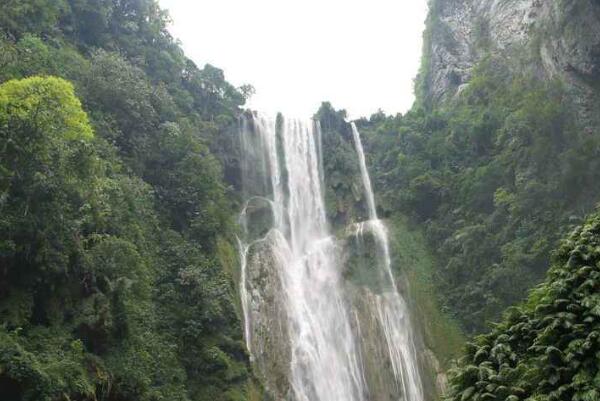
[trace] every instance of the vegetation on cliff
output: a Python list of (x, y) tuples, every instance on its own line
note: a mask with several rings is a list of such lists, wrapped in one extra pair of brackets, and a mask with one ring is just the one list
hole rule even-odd
[[(459, 324), (440, 308), (439, 296), (434, 278), (439, 265), (420, 226), (401, 213), (385, 209), (387, 213), (385, 223), (390, 233), (392, 264), (400, 291), (405, 295), (413, 314), (415, 326), (419, 333), (419, 347), (423, 346), (425, 351), (421, 357), (422, 366), (426, 367), (427, 371), (424, 376), (425, 386), (429, 396), (442, 390), (445, 380), (444, 372), (451, 366), (453, 360), (460, 355), (461, 348), (464, 343), (464, 337)], [(368, 220), (367, 204), (350, 126), (344, 111), (337, 111), (327, 102), (322, 104), (316, 116), (322, 129), (323, 153), (328, 156), (324, 161), (327, 213), (335, 229), (345, 231), (354, 223)], [(362, 249), (358, 249), (356, 245), (349, 247), (345, 278), (354, 284), (363, 285), (377, 289), (378, 278), (372, 270), (363, 268), (371, 265), (376, 257), (376, 248), (372, 242), (372, 237), (362, 238)]]
[(314, 117), (319, 121), (322, 132), (322, 148), (325, 156), (323, 162), (325, 198), (328, 216), (335, 228), (345, 228), (348, 224), (368, 219), (368, 214), (363, 185), (361, 180), (359, 163), (353, 141), (351, 128), (347, 121), (346, 111), (336, 111), (330, 103), (324, 102)]
[(455, 401), (484, 400), (520, 400), (524, 399), (544, 401), (556, 400), (595, 401), (600, 399), (600, 299), (600, 214), (595, 214), (570, 234), (562, 243), (555, 255), (546, 281), (532, 291), (526, 303), (508, 310), (503, 320), (488, 334), (477, 337), (467, 347), (466, 354), (461, 360), (451, 379), (451, 391), (448, 399)]
[(248, 88), (237, 89), (225, 82), (222, 71), (210, 66), (200, 69), (187, 59), (166, 30), (167, 17), (154, 0), (122, 1), (18, 1), (3, 3), (0, 24), (0, 389), (3, 400), (247, 400), (260, 394), (251, 376), (237, 310), (232, 276), (236, 258), (233, 243), (235, 209), (224, 176), (236, 167), (223, 149), (228, 145), (221, 135), (234, 122)]
[(365, 135), (382, 209), (387, 212), (401, 211), (425, 226), (427, 238), (442, 264), (437, 271), (436, 280), (445, 304), (469, 332), (480, 332), (508, 306), (520, 301), (528, 290), (544, 278), (549, 254), (563, 231), (592, 209), (600, 197), (598, 168), (600, 136), (579, 129), (562, 83), (557, 81), (540, 81), (533, 75), (512, 71), (502, 60), (491, 57), (481, 62), (474, 70), (472, 79), (456, 99), (445, 105), (428, 110), (418, 107), (403, 116), (389, 117), (379, 114), (359, 123)]

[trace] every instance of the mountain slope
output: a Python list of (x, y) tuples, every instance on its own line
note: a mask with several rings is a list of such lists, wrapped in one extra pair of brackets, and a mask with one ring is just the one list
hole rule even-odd
[(575, 230), (563, 241), (555, 256), (547, 279), (531, 293), (526, 303), (509, 310), (500, 324), (496, 325), (490, 333), (476, 338), (467, 348), (466, 353), (452, 377), (450, 399), (458, 401), (477, 400), (517, 400), (521, 399), (552, 400), (568, 399), (593, 401), (600, 399), (600, 343), (600, 299), (598, 293), (600, 289), (600, 217), (597, 213)]
[[(541, 281), (545, 274), (549, 255), (562, 233), (588, 213), (600, 199), (597, 176), (600, 144), (600, 125), (594, 120), (600, 111), (596, 51), (600, 39), (597, 32), (598, 3), (583, 0), (559, 7), (564, 2), (478, 1), (432, 1), (428, 21), (422, 71), (417, 83), (417, 103), (407, 115), (393, 117), (377, 114), (358, 123), (365, 134), (369, 156), (375, 169), (375, 182), (383, 211), (405, 213), (427, 228), (426, 236), (441, 262), (435, 278), (443, 301), (468, 332), (480, 332), (507, 307), (523, 299), (528, 289)], [(549, 53), (554, 64), (542, 63)]]
[(236, 199), (225, 179), (235, 179), (235, 159), (222, 149), (230, 147), (230, 130), (245, 99), (243, 93), (226, 82), (221, 71), (209, 65), (200, 70), (185, 55), (166, 30), (168, 17), (153, 0), (119, 1), (72, 0), (58, 1), (4, 1), (0, 18), (0, 284), (0, 392), (3, 400), (224, 400), (253, 400), (260, 396), (260, 387), (252, 376), (242, 336), (234, 280), (237, 263), (234, 245)]

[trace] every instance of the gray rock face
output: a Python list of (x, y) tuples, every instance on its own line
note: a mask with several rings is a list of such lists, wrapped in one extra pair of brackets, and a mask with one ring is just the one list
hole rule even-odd
[[(597, 109), (598, 100), (593, 93), (600, 81), (600, 1), (596, 0), (431, 0), (428, 33), (429, 39), (425, 49), (425, 55), (430, 61), (425, 67), (423, 78), (426, 98), (433, 104), (439, 104), (453, 98), (470, 80), (472, 68), (488, 53), (505, 57), (508, 63), (522, 56), (531, 55), (527, 58), (528, 68), (532, 68), (542, 79), (555, 78), (561, 79), (572, 87), (576, 102), (581, 104), (582, 117), (593, 118), (591, 109)], [(521, 69), (523, 63), (519, 66), (516, 60), (512, 67)]]
[(542, 44), (542, 48), (545, 55), (544, 66), (549, 73), (559, 73), (563, 71), (569, 74), (589, 79), (600, 79), (600, 2), (596, 0), (578, 0), (580, 1), (564, 2), (560, 5), (553, 1), (545, 3), (540, 23), (544, 25), (551, 35)]
[(263, 374), (262, 378), (268, 392), (278, 400), (286, 400), (289, 396), (289, 386), (291, 350), (288, 339), (287, 316), (284, 306), (286, 301), (278, 270), (279, 258), (273, 244), (278, 239), (271, 232), (264, 241), (258, 242), (250, 249), (248, 259), (248, 282), (247, 289), (251, 298), (251, 345), (254, 361), (257, 367), (256, 371)]

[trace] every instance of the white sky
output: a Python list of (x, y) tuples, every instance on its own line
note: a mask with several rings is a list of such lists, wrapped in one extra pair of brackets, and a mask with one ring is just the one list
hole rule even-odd
[(248, 106), (261, 111), (274, 113), (279, 111), (297, 117), (308, 117), (314, 114), (322, 101), (331, 101), (334, 107), (347, 109), (351, 117), (369, 116), (380, 108), (391, 114), (408, 110), (414, 101), (413, 80), (417, 73), (420, 61), (423, 31), (427, 8), (425, 0), (160, 0), (161, 6), (168, 9), (174, 22), (170, 29), (173, 35), (181, 41), (186, 54), (200, 66), (209, 63), (225, 71), (226, 79), (237, 86), (247, 83), (255, 86), (256, 92)]

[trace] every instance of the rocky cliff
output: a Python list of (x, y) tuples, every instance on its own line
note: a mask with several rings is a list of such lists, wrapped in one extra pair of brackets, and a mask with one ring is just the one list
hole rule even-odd
[(430, 0), (430, 13), (425, 37), (424, 60), (420, 78), (420, 94), (424, 102), (430, 106), (439, 105), (455, 97), (469, 82), (473, 68), (482, 60), (490, 57), (501, 60), (512, 68), (527, 69), (540, 79), (558, 79), (567, 85), (579, 110), (579, 117), (585, 126), (596, 125), (599, 121), (600, 98), (592, 92), (600, 86), (600, 0)]

